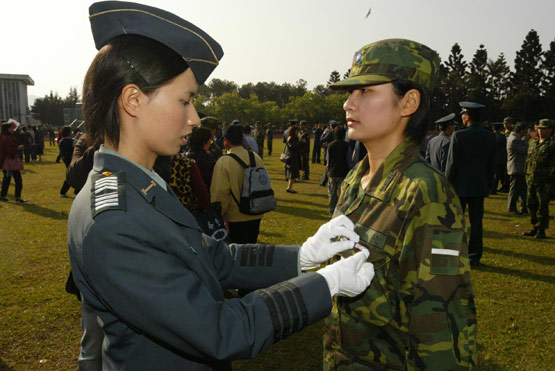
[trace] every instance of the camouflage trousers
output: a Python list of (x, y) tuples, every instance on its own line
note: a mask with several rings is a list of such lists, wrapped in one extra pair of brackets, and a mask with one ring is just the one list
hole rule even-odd
[(528, 190), (527, 200), (528, 210), (530, 214), (531, 218), (531, 224), (535, 227), (543, 229), (547, 229), (549, 225), (549, 192), (545, 189), (546, 185), (544, 184), (542, 185), (529, 185)]

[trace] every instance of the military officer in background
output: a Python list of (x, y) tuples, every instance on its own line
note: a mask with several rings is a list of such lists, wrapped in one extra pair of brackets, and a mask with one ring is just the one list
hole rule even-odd
[(555, 144), (552, 135), (552, 131), (555, 127), (555, 120), (549, 119), (542, 119), (536, 127), (537, 131), (537, 135), (530, 147), (528, 152), (526, 172), (528, 190), (527, 199), (528, 208), (531, 218), (532, 230), (522, 233), (526, 236), (533, 236), (538, 239), (542, 239), (546, 238), (545, 230), (548, 228), (549, 220), (549, 210), (550, 192), (555, 183)]
[[(507, 138), (503, 132), (503, 123), (497, 122), (493, 124), (493, 131), (496, 138), (496, 156), (494, 179), (492, 187), (490, 194), (494, 195), (498, 192), (508, 192), (508, 183), (506, 183), (507, 175)], [(501, 187), (498, 191), (498, 185), (501, 184)]]
[(503, 121), (504, 131), (504, 135), (507, 137), (511, 134), (513, 127), (516, 123), (516, 122), (513, 117), (507, 116), (509, 117), (505, 117)]
[[(526, 160), (529, 147), (529, 140), (530, 138), (525, 125), (523, 123), (519, 123), (514, 126), (514, 130), (507, 139), (507, 172), (510, 178), (510, 187), (508, 197), (508, 204), (507, 208), (509, 213), (514, 213), (523, 214), (527, 213), (526, 199), (527, 195), (526, 176), (525, 178), (526, 168)], [(516, 204), (520, 199), (520, 211), (518, 210)]]
[(450, 142), (450, 138), (456, 126), (455, 113), (452, 113), (437, 120), (435, 123), (440, 131), (439, 134), (428, 141), (427, 145), (425, 158), (430, 164), (443, 173), (445, 173), (445, 169)]
[(311, 131), (307, 124), (307, 121), (301, 119), (300, 124), (300, 133), (299, 137), (301, 145), (300, 147), (301, 165), (300, 169), (304, 172), (300, 180), (309, 180), (310, 166), (310, 149)]
[(482, 256), (483, 244), (483, 229), (484, 199), (492, 188), (495, 168), (495, 156), (496, 142), (495, 135), (489, 130), (482, 127), (479, 123), (481, 112), (485, 106), (481, 104), (472, 102), (460, 102), (462, 123), (466, 127), (453, 133), (448, 154), (445, 175), (454, 187), (456, 192), (460, 199), (463, 212), (468, 208), (470, 225), (470, 235), (468, 243), (469, 255), (471, 265), (478, 265)]
[(256, 120), (255, 125), (254, 138), (257, 144), (258, 148), (258, 153), (261, 158), (263, 158), (264, 151), (264, 147), (265, 133), (261, 122), (257, 121)]
[(270, 156), (272, 154), (273, 146), (273, 135), (274, 135), (273, 131), (273, 127), (271, 123), (267, 123), (266, 128), (266, 136), (268, 152), (268, 156)]

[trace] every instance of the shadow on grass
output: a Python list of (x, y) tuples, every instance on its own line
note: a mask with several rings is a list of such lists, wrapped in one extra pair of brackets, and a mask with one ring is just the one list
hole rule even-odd
[[(324, 205), (317, 203), (295, 198), (289, 199), (280, 198), (276, 198), (279, 206), (277, 210), (282, 208), (286, 208), (289, 206), (281, 206), (285, 203), (291, 203), (295, 205), (300, 205), (314, 208), (318, 209), (322, 208), (323, 210), (325, 207)], [(300, 192), (295, 196), (300, 197), (298, 196), (302, 197), (302, 193)], [(290, 210), (295, 209), (294, 207), (290, 207)], [(297, 214), (293, 214), (291, 215), (295, 215)]]
[(484, 237), (488, 238), (495, 239), (503, 240), (509, 238), (513, 240), (520, 240), (530, 242), (530, 238), (528, 237), (522, 236), (519, 231), (519, 234), (514, 234), (497, 232), (497, 231), (484, 230)]
[(259, 234), (264, 236), (271, 237), (283, 237), (284, 235), (280, 233), (276, 233), (272, 232), (264, 231), (261, 230)]
[(46, 218), (60, 220), (67, 220), (68, 216), (66, 212), (63, 212), (50, 209), (35, 204), (29, 203), (22, 204), (17, 204), (23, 208), (25, 212), (27, 212), (41, 216)]
[(495, 254), (512, 257), (526, 259), (532, 261), (536, 263), (547, 265), (555, 265), (555, 258), (547, 256), (538, 256), (527, 254), (515, 252), (509, 250), (505, 250), (493, 248), (484, 247), (484, 251)]
[(478, 266), (471, 269), (476, 270), (482, 272), (486, 272), (495, 273), (518, 277), (532, 280), (544, 282), (550, 284), (555, 284), (555, 276), (549, 276), (532, 273), (524, 271), (507, 268), (482, 264)]
[[(285, 206), (282, 204), (280, 205), (278, 200), (279, 207), (272, 212), (276, 213), (288, 215), (294, 215), (297, 217), (305, 217), (312, 220), (317, 219), (329, 219), (330, 217), (327, 212), (328, 212), (327, 208), (314, 204), (310, 202), (306, 202), (298, 201), (300, 202), (295, 202), (295, 206)], [(306, 205), (310, 207), (298, 207), (301, 203)]]

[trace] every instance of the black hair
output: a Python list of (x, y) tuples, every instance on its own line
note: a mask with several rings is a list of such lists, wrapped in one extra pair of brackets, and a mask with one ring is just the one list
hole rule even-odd
[(227, 127), (225, 132), (224, 134), (224, 138), (228, 139), (232, 145), (236, 146), (237, 145), (241, 145), (243, 140), (243, 127), (239, 124), (232, 124)]
[(118, 100), (124, 87), (129, 84), (136, 84), (142, 92), (148, 95), (153, 93), (159, 88), (172, 80), (188, 68), (184, 60), (175, 52), (161, 43), (146, 37), (135, 35), (122, 35), (113, 39), (99, 51), (90, 66), (85, 77), (83, 89), (83, 103), (82, 107), (88, 140), (90, 145), (103, 143), (107, 138), (116, 148), (119, 142), (120, 126)]
[(9, 131), (10, 127), (11, 127), (11, 123), (3, 123), (1, 126), (1, 134), (6, 135), (11, 135)]
[(250, 125), (246, 124), (248, 125), (245, 125), (243, 129), (245, 135), (246, 133), (246, 135), (250, 134), (252, 129), (251, 129)]
[(195, 127), (192, 132), (191, 136), (190, 136), (188, 141), (189, 147), (193, 150), (198, 150), (202, 149), (207, 142), (211, 139), (212, 135), (211, 129), (202, 126), (200, 127)]
[(477, 109), (473, 109), (469, 110), (467, 108), (466, 112), (470, 118), (472, 123), (476, 123), (480, 120), (481, 114), (481, 110)]
[(334, 130), (334, 139), (339, 140), (343, 140), (345, 139), (346, 129), (342, 126), (337, 126)]
[(516, 124), (513, 129), (513, 132), (517, 133), (523, 130), (525, 130), (527, 129), (527, 125), (519, 122), (519, 123)]
[(399, 98), (404, 97), (407, 92), (412, 89), (417, 89), (420, 93), (420, 103), (418, 109), (412, 114), (408, 123), (405, 129), (405, 135), (413, 140), (416, 144), (420, 144), (426, 135), (428, 124), (428, 115), (430, 108), (430, 94), (424, 87), (419, 84), (409, 80), (394, 80), (392, 84), (394, 94)]
[(61, 130), (61, 136), (64, 137), (70, 137), (72, 134), (72, 128), (69, 126), (63, 126)]

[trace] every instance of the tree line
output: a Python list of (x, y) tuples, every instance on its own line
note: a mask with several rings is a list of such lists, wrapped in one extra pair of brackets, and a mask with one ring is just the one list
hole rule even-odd
[[(459, 110), (458, 101), (474, 101), (487, 105), (482, 119), (492, 122), (501, 121), (504, 116), (513, 116), (517, 121), (532, 122), (545, 117), (555, 118), (555, 40), (551, 42), (548, 50), (543, 52), (538, 33), (533, 29), (528, 32), (514, 60), (514, 71), (508, 66), (504, 53), (491, 60), (484, 45), (479, 45), (470, 62), (466, 62), (461, 48), (457, 42), (452, 46), (449, 57), (440, 64), (439, 82), (432, 95), (432, 107), (429, 119), (430, 123), (442, 116)], [(205, 85), (199, 87), (199, 91), (194, 103), (198, 111), (205, 115), (215, 116), (225, 123), (237, 119), (246, 122), (256, 121), (278, 123), (284, 123), (291, 118), (303, 119), (312, 122), (343, 121), (345, 116), (342, 106), (348, 93), (332, 91), (326, 86), (348, 76), (349, 70), (342, 75), (337, 71), (332, 71), (327, 82), (318, 85), (309, 91), (305, 80), (301, 79), (294, 84), (269, 82), (248, 83), (240, 86), (232, 81), (213, 78)], [(72, 88), (66, 98), (61, 99), (56, 92), (37, 99), (31, 109), (32, 115), (44, 124), (62, 124), (64, 107), (74, 107), (79, 99), (76, 89)]]

